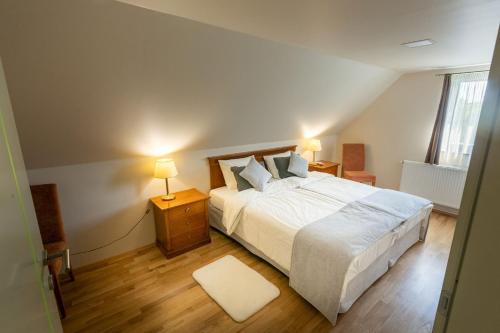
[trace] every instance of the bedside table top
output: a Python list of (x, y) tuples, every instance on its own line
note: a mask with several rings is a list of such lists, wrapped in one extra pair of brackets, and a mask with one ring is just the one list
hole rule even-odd
[(320, 160), (322, 161), (317, 161), (322, 163), (322, 165), (310, 163), (309, 166), (318, 169), (326, 169), (331, 167), (338, 166), (341, 164), (339, 163), (330, 161)]
[(151, 198), (150, 201), (161, 210), (165, 210), (192, 203), (199, 201), (205, 200), (209, 198), (209, 196), (193, 188), (193, 189), (184, 190), (184, 191), (175, 192), (176, 198), (173, 200), (168, 201), (164, 201), (160, 198), (163, 196), (159, 196)]

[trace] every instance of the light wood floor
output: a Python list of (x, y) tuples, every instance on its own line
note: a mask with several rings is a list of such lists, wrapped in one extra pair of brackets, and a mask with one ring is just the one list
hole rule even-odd
[[(323, 316), (289, 287), (287, 277), (262, 260), (251, 254), (240, 245), (217, 232), (211, 231), (212, 243), (170, 260), (166, 259), (157, 248), (150, 246), (76, 272), (76, 282), (63, 284), (63, 294), (67, 308), (67, 317), (63, 322), (64, 332), (274, 332), (431, 332), (433, 321), (455, 225), (455, 219), (444, 215), (432, 214), (430, 229), (425, 243), (417, 243), (401, 258), (395, 266), (360, 297), (346, 314), (340, 316), (336, 327), (332, 327)], [(198, 268), (226, 254), (231, 254), (259, 272), (281, 290), (281, 295), (265, 308), (243, 323), (236, 323), (211, 299), (191, 277), (191, 273)]]

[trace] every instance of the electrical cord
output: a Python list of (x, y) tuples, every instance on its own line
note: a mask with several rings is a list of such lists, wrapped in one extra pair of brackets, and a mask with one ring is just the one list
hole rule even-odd
[(148, 208), (138, 221), (135, 224), (127, 233), (120, 237), (105, 244), (95, 248), (88, 250), (71, 253), (71, 256), (79, 255), (89, 253), (109, 246), (125, 238), (143, 221), (144, 217), (150, 213), (150, 208)]

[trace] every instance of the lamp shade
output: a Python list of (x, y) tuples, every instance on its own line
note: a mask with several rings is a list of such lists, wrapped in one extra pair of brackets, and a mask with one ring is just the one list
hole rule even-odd
[(165, 179), (175, 177), (178, 173), (175, 164), (173, 160), (169, 158), (162, 158), (164, 159), (159, 159), (156, 161), (154, 173), (154, 177), (156, 178)]
[(312, 151), (313, 152), (317, 152), (322, 150), (321, 143), (322, 142), (318, 139), (311, 139), (308, 144), (308, 150)]

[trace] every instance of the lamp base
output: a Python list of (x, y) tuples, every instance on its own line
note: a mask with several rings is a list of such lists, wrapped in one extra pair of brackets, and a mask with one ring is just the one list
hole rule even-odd
[(160, 198), (164, 201), (170, 201), (175, 199), (176, 198), (175, 194), (168, 194), (163, 196)]

